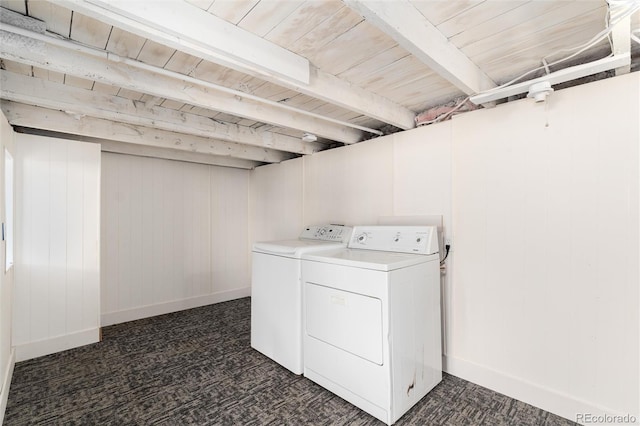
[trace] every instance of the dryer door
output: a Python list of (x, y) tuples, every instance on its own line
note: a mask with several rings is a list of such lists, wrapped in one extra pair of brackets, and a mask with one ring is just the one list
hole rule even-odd
[(306, 333), (311, 337), (317, 339), (379, 365), (383, 365), (382, 301), (377, 298), (307, 282), (305, 283)]

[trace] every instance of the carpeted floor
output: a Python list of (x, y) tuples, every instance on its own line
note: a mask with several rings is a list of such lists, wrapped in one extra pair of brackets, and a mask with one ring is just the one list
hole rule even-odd
[[(8, 425), (129, 425), (266, 425), (384, 425), (377, 420), (305, 378), (297, 376), (250, 348), (250, 298), (237, 300), (103, 328), (103, 342), (16, 364), (4, 424)], [(395, 424), (402, 425), (570, 425), (575, 423), (445, 373), (442, 382)]]

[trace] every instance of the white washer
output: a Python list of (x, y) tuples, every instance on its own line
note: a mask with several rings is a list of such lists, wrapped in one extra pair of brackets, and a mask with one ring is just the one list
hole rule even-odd
[(291, 240), (255, 243), (253, 247), (252, 268), (251, 319), (251, 346), (296, 374), (302, 374), (303, 368), (301, 314), (302, 307), (301, 270), (301, 254), (317, 251), (345, 247), (350, 237), (353, 228), (339, 225), (324, 225), (322, 226), (309, 226), (303, 230), (298, 240)]
[(310, 379), (386, 423), (391, 425), (441, 381), (440, 271), (436, 227), (422, 226), (372, 226), (354, 228), (348, 248), (305, 254), (302, 258), (304, 375)]

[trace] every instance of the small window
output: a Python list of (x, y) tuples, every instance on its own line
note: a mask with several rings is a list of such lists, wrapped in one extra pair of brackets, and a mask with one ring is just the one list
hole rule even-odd
[(14, 219), (13, 215), (14, 211), (14, 161), (8, 150), (5, 149), (5, 202), (5, 211), (6, 223), (4, 224), (3, 237), (5, 241), (6, 253), (5, 271), (8, 271), (14, 263), (14, 248), (13, 244), (14, 226)]

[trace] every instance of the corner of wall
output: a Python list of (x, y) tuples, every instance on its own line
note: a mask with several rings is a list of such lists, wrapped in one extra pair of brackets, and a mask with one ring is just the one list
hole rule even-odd
[(619, 413), (606, 407), (602, 407), (549, 387), (542, 386), (520, 378), (475, 363), (464, 359), (444, 355), (443, 360), (443, 370), (449, 374), (490, 389), (531, 405), (535, 406), (572, 421), (576, 421), (580, 415), (588, 413), (591, 415), (608, 417), (629, 415), (629, 413)]
[(4, 417), (6, 408), (8, 401), (8, 397), (14, 368), (15, 364), (15, 350), (12, 348), (6, 369), (6, 373), (1, 385), (0, 400), (0, 425), (3, 424)]
[[(0, 307), (0, 380), (3, 380), (0, 384), (0, 424), (2, 424), (7, 403), (11, 380), (15, 363), (15, 351), (11, 346), (13, 297), (12, 299), (14, 271), (10, 269), (9, 273), (5, 273), (3, 266), (0, 272), (0, 300), (2, 300)], [(4, 182), (4, 151), (5, 147), (15, 158), (14, 133), (13, 129), (2, 111), (0, 109), (0, 173), (3, 177)], [(5, 199), (3, 183), (0, 189), (0, 217), (4, 223), (4, 207)], [(0, 248), (0, 257), (4, 266), (4, 247)]]

